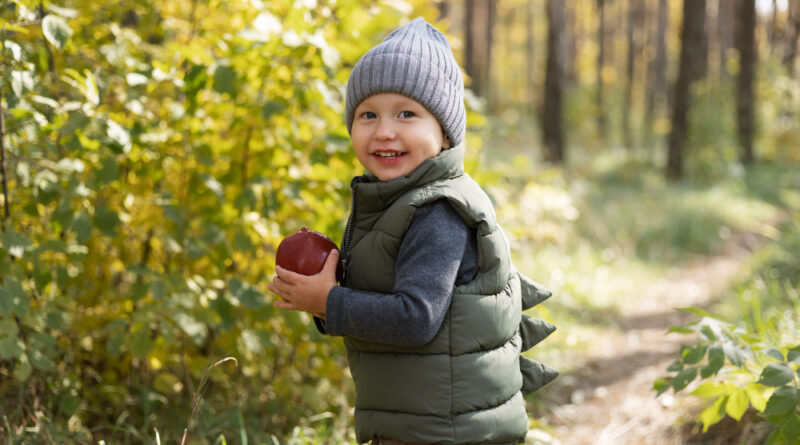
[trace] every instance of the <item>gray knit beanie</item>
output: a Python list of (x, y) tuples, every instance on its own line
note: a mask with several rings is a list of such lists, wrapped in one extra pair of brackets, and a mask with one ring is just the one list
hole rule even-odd
[(384, 40), (361, 57), (351, 73), (347, 84), (346, 107), (347, 132), (351, 132), (355, 111), (358, 105), (369, 96), (381, 93), (395, 93), (405, 95), (421, 103), (438, 119), (450, 141), (451, 148), (459, 145), (464, 137), (466, 125), (466, 113), (464, 103), (464, 87), (462, 75), (446, 37), (439, 31), (420, 17), (393, 31)]

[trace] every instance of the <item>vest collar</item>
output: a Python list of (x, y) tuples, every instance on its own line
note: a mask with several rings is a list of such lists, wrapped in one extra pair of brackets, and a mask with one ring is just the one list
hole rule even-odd
[(462, 143), (461, 145), (443, 151), (438, 155), (425, 161), (408, 175), (392, 179), (386, 182), (380, 181), (376, 176), (369, 174), (354, 177), (352, 181), (351, 186), (359, 211), (371, 212), (383, 210), (408, 191), (437, 180), (457, 177), (464, 173), (463, 162), (464, 151)]

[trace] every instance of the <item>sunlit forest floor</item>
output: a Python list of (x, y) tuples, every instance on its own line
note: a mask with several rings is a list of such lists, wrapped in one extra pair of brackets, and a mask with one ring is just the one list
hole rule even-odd
[(555, 291), (554, 296), (533, 313), (558, 324), (559, 330), (533, 350), (533, 357), (560, 368), (562, 376), (534, 397), (534, 425), (528, 442), (548, 444), (650, 444), (727, 443), (734, 438), (760, 444), (765, 436), (763, 425), (721, 423), (703, 436), (695, 422), (701, 406), (697, 399), (667, 392), (657, 398), (653, 383), (679, 354), (681, 345), (692, 340), (681, 334), (667, 334), (669, 327), (684, 323), (694, 316), (677, 308), (693, 306), (709, 309), (741, 300), (732, 294), (744, 281), (753, 279), (749, 267), (761, 250), (777, 242), (779, 226), (797, 215), (800, 169), (793, 165), (761, 164), (714, 181), (668, 184), (650, 161), (652, 154), (620, 150), (600, 153), (562, 171), (531, 164), (530, 158), (501, 150), (489, 164), (503, 176), (490, 191), (498, 204), (498, 217), (511, 239), (517, 267)]
[(692, 418), (698, 408), (687, 399), (678, 399), (669, 393), (656, 397), (652, 383), (664, 374), (666, 368), (678, 355), (683, 338), (678, 334), (665, 334), (669, 327), (684, 323), (691, 315), (675, 309), (681, 307), (710, 307), (713, 302), (724, 297), (725, 292), (739, 275), (745, 261), (763, 241), (751, 233), (741, 233), (731, 237), (722, 252), (675, 267), (642, 289), (632, 289), (620, 295), (621, 306), (616, 321), (599, 328), (599, 334), (587, 350), (579, 351), (568, 366), (568, 371), (548, 390), (551, 408), (546, 408), (541, 421), (553, 428), (550, 442), (566, 444), (683, 444), (693, 432)]

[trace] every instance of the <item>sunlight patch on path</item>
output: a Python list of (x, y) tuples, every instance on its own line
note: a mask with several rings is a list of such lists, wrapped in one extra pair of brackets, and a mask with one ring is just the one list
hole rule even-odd
[(554, 440), (550, 443), (563, 445), (608, 444), (620, 445), (631, 444), (673, 445), (683, 443), (679, 428), (684, 410), (675, 408), (689, 403), (682, 397), (677, 399), (669, 392), (656, 398), (652, 387), (654, 379), (664, 375), (666, 367), (677, 355), (684, 337), (673, 334), (665, 335), (668, 327), (685, 321), (688, 315), (675, 309), (686, 306), (707, 306), (716, 298), (720, 298), (728, 285), (736, 276), (751, 249), (735, 245), (722, 256), (702, 259), (685, 267), (675, 268), (624, 307), (617, 327), (598, 339), (581, 365), (562, 377), (560, 381), (566, 402), (558, 405), (542, 420), (553, 428)]

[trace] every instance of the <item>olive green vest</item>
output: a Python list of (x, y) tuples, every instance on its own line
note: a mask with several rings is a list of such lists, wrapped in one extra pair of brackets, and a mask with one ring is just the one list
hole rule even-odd
[(407, 177), (381, 183), (371, 176), (356, 177), (353, 182), (353, 208), (341, 249), (346, 269), (345, 287), (385, 293), (393, 292), (396, 256), (404, 234), (417, 207), (445, 198), (477, 235), (478, 272), (473, 281), (456, 287), (451, 304), (440, 329), (432, 341), (421, 347), (398, 347), (345, 336), (349, 363), (356, 389), (355, 425), (359, 443), (378, 437), (428, 444), (507, 444), (524, 440), (528, 424), (523, 395), (536, 390), (556, 377), (558, 372), (519, 354), (548, 336), (556, 327), (520, 313), (549, 297), (550, 293), (516, 271), (511, 263), (508, 243), (495, 218), (493, 207), (487, 195), (463, 170), (463, 148), (456, 147), (426, 161)]

